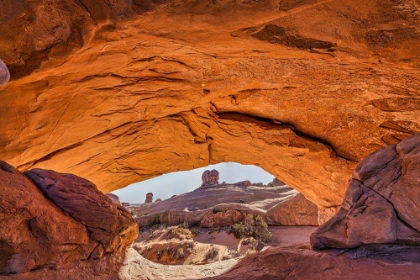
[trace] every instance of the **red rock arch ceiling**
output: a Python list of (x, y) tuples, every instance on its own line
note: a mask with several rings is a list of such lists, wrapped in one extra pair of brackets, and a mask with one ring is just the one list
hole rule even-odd
[[(388, 143), (392, 143), (420, 131), (419, 50), (411, 46), (420, 44), (418, 1), (385, 4), (373, 1), (361, 10), (358, 1), (244, 1), (240, 3), (193, 1), (183, 3), (174, 1), (160, 6), (153, 1), (144, 7), (128, 0), (117, 10), (106, 3), (97, 8), (92, 1), (68, 1), (35, 1), (31, 4), (6, 5), (0, 13), (8, 11), (11, 19), (0, 26), (7, 39), (0, 46), (0, 56), (10, 68), (13, 80), (0, 90), (0, 157), (22, 170), (38, 167), (73, 173), (91, 180), (105, 192), (167, 172), (190, 169), (225, 161), (231, 161), (258, 165), (300, 191), (309, 199), (321, 206), (327, 207), (340, 204), (351, 171), (364, 156)], [(56, 29), (42, 22), (34, 24), (34, 20), (46, 13), (54, 17), (60, 27)], [(22, 22), (35, 29), (18, 34)], [(38, 43), (40, 34), (45, 35), (44, 45)], [(122, 19), (112, 23), (105, 20)], [(323, 19), (327, 17), (331, 19), (327, 24)]]

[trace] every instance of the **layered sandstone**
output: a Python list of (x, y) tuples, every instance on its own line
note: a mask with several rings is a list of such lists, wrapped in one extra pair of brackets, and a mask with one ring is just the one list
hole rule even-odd
[(172, 225), (185, 224), (208, 228), (230, 226), (237, 222), (242, 222), (248, 214), (259, 215), (270, 225), (318, 225), (318, 207), (296, 191), (286, 185), (278, 186), (258, 186), (249, 184), (219, 184), (199, 188), (191, 192), (178, 195), (157, 203), (147, 203), (136, 206), (130, 206), (128, 209), (135, 215), (135, 219), (140, 226), (148, 226), (159, 223), (167, 225)]
[(137, 237), (138, 229), (136, 224), (125, 209), (115, 204), (98, 190), (91, 182), (70, 174), (63, 174), (48, 170), (34, 169), (23, 174), (5, 162), (0, 162), (0, 190), (2, 194), (0, 198), (0, 221), (2, 230), (0, 232), (0, 275), (13, 275), (18, 274), (21, 279), (43, 277), (66, 279), (73, 278), (76, 274), (95, 277), (102, 275), (104, 279), (110, 279), (115, 276), (124, 257), (124, 251), (133, 241)]
[(302, 279), (359, 279), (369, 275), (369, 279), (376, 280), (413, 279), (417, 279), (420, 272), (420, 259), (418, 253), (418, 248), (401, 245), (371, 245), (363, 247), (344, 251), (339, 249), (317, 252), (304, 247), (280, 248), (272, 248), (256, 254), (251, 255), (243, 259), (233, 268), (229, 272), (213, 278), (207, 278), (205, 279), (223, 280), (238, 279), (249, 280)]
[(420, 193), (419, 169), (420, 165), (420, 133), (406, 139), (395, 145), (390, 145), (369, 155), (361, 161), (354, 171), (348, 186), (344, 200), (337, 214), (324, 224), (319, 227), (311, 236), (310, 241), (313, 250), (308, 249), (310, 245), (291, 248), (274, 248), (245, 258), (229, 272), (213, 279), (281, 279), (358, 279), (369, 273), (369, 279), (417, 279), (420, 272), (419, 267), (420, 259), (418, 254), (420, 241), (419, 220), (418, 208)]
[(224, 161), (258, 165), (299, 191), (308, 199), (325, 208), (341, 204), (347, 180), (356, 163), (371, 152), (420, 131), (419, 106), (419, 38), (419, 1), (371, 1), (360, 6), (360, 1), (144, 1), (106, 1), (100, 5), (95, 1), (9, 1), (2, 2), (0, 31), (3, 39), (0, 44), (0, 56), (10, 69), (13, 80), (0, 90), (2, 100), (0, 114), (0, 156), (22, 171), (37, 167), (75, 174), (90, 180), (106, 192), (168, 172), (191, 169)]
[(343, 202), (337, 214), (317, 230), (311, 237), (311, 246), (316, 249), (337, 248), (355, 248), (365, 244), (388, 243), (394, 243), (420, 245), (420, 230), (419, 215), (417, 209), (420, 205), (420, 181), (419, 177), (420, 163), (420, 134), (408, 138), (396, 145), (390, 145), (366, 157), (356, 168), (349, 183)]

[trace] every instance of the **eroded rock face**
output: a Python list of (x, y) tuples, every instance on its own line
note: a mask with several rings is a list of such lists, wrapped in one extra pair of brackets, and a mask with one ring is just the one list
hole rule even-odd
[(135, 219), (140, 226), (149, 226), (154, 223), (160, 223), (168, 225), (175, 225), (184, 223), (209, 228), (222, 226), (229, 226), (235, 223), (243, 220), (250, 214), (260, 215), (270, 225), (318, 225), (317, 220), (317, 206), (300, 194), (286, 185), (274, 187), (262, 186), (257, 186), (249, 184), (220, 184), (205, 188), (201, 187), (191, 192), (180, 195), (164, 200), (159, 203), (151, 203), (128, 207), (136, 215)]
[(251, 280), (258, 279), (262, 280), (289, 279), (359, 279), (364, 276), (369, 275), (369, 279), (380, 280), (384, 279), (388, 280), (401, 279), (417, 279), (420, 272), (420, 260), (418, 252), (418, 248), (401, 245), (370, 245), (359, 248), (345, 251), (341, 250), (315, 251), (304, 248), (271, 248), (259, 253), (253, 254), (244, 258), (233, 268), (229, 272), (217, 277), (206, 279), (223, 280), (238, 279)]
[(219, 183), (219, 173), (217, 170), (213, 169), (214, 170), (207, 170), (203, 172), (202, 177), (202, 183), (201, 187), (214, 185), (218, 185)]
[[(118, 270), (118, 264), (122, 262), (123, 252), (137, 236), (137, 226), (127, 211), (112, 203), (110, 199), (101, 193), (93, 184), (86, 180), (70, 174), (61, 174), (53, 171), (37, 169), (29, 171), (24, 175), (5, 162), (0, 162), (0, 206), (0, 220), (1, 224), (0, 239), (0, 274), (17, 274), (29, 272), (33, 273), (43, 271), (69, 269), (77, 266), (99, 275), (107, 271), (105, 274), (114, 272)], [(91, 265), (97, 266), (96, 271)]]
[(337, 214), (317, 230), (311, 237), (311, 244), (314, 249), (337, 248), (354, 248), (365, 244), (388, 243), (396, 243), (420, 245), (420, 217), (417, 209), (420, 205), (420, 134), (408, 138), (396, 145), (391, 145), (367, 156), (356, 168), (349, 183), (343, 202)]
[[(34, 168), (45, 168), (78, 175), (95, 183), (106, 193), (129, 184), (173, 171), (187, 170), (216, 163), (230, 161), (259, 166), (299, 191), (312, 202), (326, 208), (341, 205), (348, 179), (357, 163), (368, 154), (388, 144), (393, 144), (420, 131), (419, 102), (420, 77), (418, 47), (420, 41), (417, 27), (420, 23), (418, 1), (371, 1), (360, 6), (360, 1), (127, 1), (7, 1), (2, 2), (0, 31), (2, 35), (0, 56), (10, 68), (13, 80), (1, 89), (0, 132), (0, 156), (22, 171)], [(154, 10), (161, 2), (166, 4)]]

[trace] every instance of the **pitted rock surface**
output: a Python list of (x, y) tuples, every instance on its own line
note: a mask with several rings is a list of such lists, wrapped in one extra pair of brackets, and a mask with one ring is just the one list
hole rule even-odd
[(420, 133), (394, 145), (390, 145), (367, 156), (356, 168), (349, 183), (343, 202), (337, 214), (319, 228), (311, 237), (311, 246), (316, 249), (337, 248), (354, 248), (366, 244), (395, 243), (420, 245), (420, 215), (417, 210), (420, 205)]
[(97, 253), (100, 257), (104, 253), (121, 251), (131, 244), (136, 237), (138, 232), (135, 224), (129, 212), (122, 206), (114, 204), (110, 199), (97, 189), (95, 185), (87, 180), (76, 176), (72, 174), (65, 174), (56, 172), (51, 170), (34, 169), (23, 173), (34, 182), (37, 186), (47, 197), (52, 202), (70, 216), (80, 223), (84, 225), (90, 234), (90, 238), (101, 243), (103, 247), (99, 247)]
[[(81, 178), (68, 174), (62, 174), (52, 171), (38, 169), (28, 172), (29, 178), (7, 163), (0, 161), (0, 226), (0, 275), (17, 274), (26, 279), (25, 273), (29, 273), (28, 277), (47, 277), (47, 271), (54, 271), (61, 280), (76, 276), (69, 269), (79, 268), (78, 275), (84, 275), (85, 272), (94, 275), (102, 275), (103, 279), (113, 278), (112, 273), (116, 273), (124, 257), (124, 251), (137, 236), (137, 226), (127, 211), (112, 203), (110, 199), (98, 191), (93, 184)], [(67, 274), (63, 270), (69, 271), (69, 275), (61, 279), (61, 274)], [(36, 181), (38, 186), (34, 184), (32, 180)]]

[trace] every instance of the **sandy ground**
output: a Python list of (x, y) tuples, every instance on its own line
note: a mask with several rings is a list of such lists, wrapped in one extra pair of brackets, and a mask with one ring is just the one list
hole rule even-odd
[[(124, 280), (133, 279), (147, 279), (151, 280), (158, 279), (200, 279), (219, 275), (227, 271), (235, 265), (241, 258), (247, 254), (257, 252), (254, 250), (249, 250), (249, 245), (242, 245), (242, 240), (236, 239), (233, 235), (228, 233), (225, 229), (220, 230), (199, 228), (194, 230), (200, 233), (193, 236), (172, 234), (168, 234), (168, 230), (175, 227), (171, 227), (165, 229), (161, 228), (152, 232), (141, 232), (132, 249), (128, 250), (125, 262), (120, 272), (120, 278)], [(285, 247), (307, 244), (311, 233), (315, 231), (317, 227), (305, 226), (274, 226), (268, 228), (272, 233), (272, 241), (263, 249), (276, 246)], [(184, 258), (178, 261), (173, 261), (178, 265), (163, 265), (150, 260), (161, 250), (165, 251), (171, 246), (178, 248), (183, 248), (184, 254)], [(213, 248), (217, 248), (218, 252), (217, 256), (205, 261), (207, 252)], [(183, 246), (179, 244), (190, 244), (194, 244), (189, 255), (187, 252), (188, 246)], [(171, 263), (169, 256), (164, 254), (161, 258), (164, 262)], [(142, 253), (150, 259), (145, 258), (137, 252), (144, 252)]]

